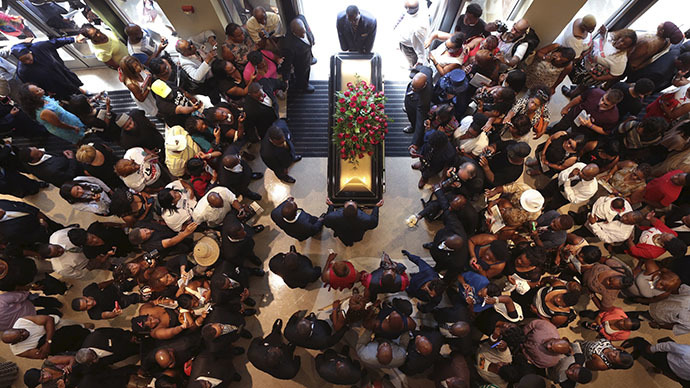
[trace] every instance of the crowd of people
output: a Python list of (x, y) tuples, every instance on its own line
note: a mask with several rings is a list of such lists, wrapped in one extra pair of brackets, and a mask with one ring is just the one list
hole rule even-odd
[[(690, 271), (685, 263), (690, 234), (690, 81), (690, 42), (675, 24), (664, 21), (654, 33), (643, 35), (629, 29), (609, 32), (590, 15), (573, 20), (554, 44), (544, 44), (528, 20), (483, 22), (481, 6), (471, 3), (458, 18), (453, 32), (430, 31), (429, 18), (417, 0), (408, 0), (395, 29), (412, 74), (403, 103), (409, 120), (411, 168), (420, 172), (419, 190), (431, 189), (419, 211), (405, 220), (410, 227), (439, 224), (433, 240), (418, 247), (400, 244), (401, 252), (382, 253), (379, 267), (369, 273), (331, 252), (322, 268), (292, 247), (268, 259), (255, 253), (255, 236), (266, 228), (252, 222), (263, 195), (250, 189), (250, 183), (265, 177), (252, 169), (255, 152), (280, 181), (293, 184), (290, 167), (301, 160), (292, 143), (292, 135), (278, 108), (289, 93), (313, 93), (309, 80), (314, 36), (302, 14), (284, 26), (280, 16), (257, 6), (245, 26), (229, 23), (222, 44), (212, 31), (175, 42), (175, 59), (166, 50), (168, 42), (153, 31), (131, 24), (125, 27), (126, 45), (111, 31), (86, 23), (75, 36), (17, 43), (10, 51), (19, 63), (8, 76), (9, 94), (1, 99), (3, 133), (29, 138), (56, 136), (74, 145), (60, 153), (5, 143), (0, 150), (0, 192), (17, 198), (0, 200), (0, 336), (14, 356), (43, 360), (41, 368), (28, 369), (22, 378), (27, 387), (228, 387), (241, 379), (232, 360), (241, 359), (277, 379), (293, 380), (304, 367), (295, 347), (316, 350), (315, 371), (325, 382), (342, 385), (391, 386), (391, 372), (430, 379), (438, 387), (546, 387), (547, 382), (566, 388), (591, 383), (596, 373), (630, 368), (640, 356), (681, 386), (690, 386), (690, 346), (666, 337), (654, 345), (635, 333), (643, 324), (678, 338), (690, 331)], [(382, 199), (370, 211), (349, 200), (339, 207), (326, 198), (327, 210), (319, 216), (308, 214), (291, 196), (269, 212), (275, 228), (301, 242), (330, 230), (346, 247), (359, 243), (378, 223)], [(318, 311), (301, 310), (275, 321), (269, 334), (251, 333), (245, 326), (259, 308), (250, 280), (265, 276), (266, 267), (292, 288), (325, 287), (353, 294)], [(138, 107), (127, 113), (113, 113), (107, 93), (87, 96), (78, 77), (65, 66), (56, 50), (75, 41), (88, 42), (96, 57), (114, 70)], [(376, 35), (376, 18), (352, 5), (339, 14), (336, 25), (342, 51), (371, 53)], [(75, 211), (120, 218), (120, 222), (62, 225), (22, 199), (52, 185)], [(71, 281), (92, 277), (95, 270), (108, 272), (108, 281), (88, 284), (76, 299), (63, 300)], [(95, 327), (90, 320), (115, 320), (132, 304), (137, 308), (130, 327)], [(558, 328), (596, 331), (596, 339), (570, 339), (559, 335)], [(550, 98), (559, 91), (571, 100), (558, 115), (548, 109)], [(63, 319), (64, 304), (83, 315), (85, 324)], [(165, 134), (158, 132), (150, 116), (166, 123)], [(567, 75), (574, 86), (557, 89)], [(246, 350), (235, 343), (242, 339), (251, 340)], [(121, 159), (111, 144), (126, 150)]]

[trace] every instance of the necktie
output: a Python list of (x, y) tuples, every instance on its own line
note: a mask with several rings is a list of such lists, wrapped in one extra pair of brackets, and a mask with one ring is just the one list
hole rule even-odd
[(614, 217), (612, 221), (619, 221), (621, 220), (621, 216), (622, 215), (618, 214), (615, 216)]
[(575, 186), (583, 180), (579, 177), (575, 177), (570, 180), (571, 183), (570, 186), (573, 187)]

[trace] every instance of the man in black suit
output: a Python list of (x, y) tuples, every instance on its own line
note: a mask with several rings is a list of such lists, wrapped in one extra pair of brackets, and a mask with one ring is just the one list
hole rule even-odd
[[(473, 235), (476, 231), (479, 224), (479, 213), (463, 194), (456, 194), (452, 199), (449, 206), (451, 211), (455, 212), (468, 235)], [(434, 199), (442, 195), (447, 202), (448, 196), (440, 188), (434, 191), (428, 201), (421, 200), (424, 207), (420, 212), (415, 215), (417, 219), (425, 218), (429, 221), (435, 221), (441, 218), (443, 213), (440, 200)]]
[(464, 156), (458, 158), (453, 167), (450, 167), (446, 173), (446, 178), (453, 178), (444, 180), (448, 185), (444, 185), (443, 189), (450, 189), (452, 194), (461, 194), (471, 201), (472, 201), (479, 195), (484, 193), (484, 189), (485, 175), (483, 169), (478, 165), (476, 161), (471, 158)]
[(290, 318), (285, 328), (284, 333), (285, 338), (292, 344), (309, 349), (323, 350), (328, 348), (338, 343), (348, 329), (344, 326), (335, 333), (328, 322), (317, 318), (313, 312), (306, 316), (306, 310), (301, 310), (294, 313)]
[(202, 343), (199, 331), (190, 331), (180, 334), (169, 340), (165, 341), (142, 357), (141, 362), (141, 369), (146, 373), (156, 375), (168, 369), (173, 369), (182, 370), (186, 362), (192, 359), (200, 351)]
[(247, 352), (247, 359), (258, 369), (265, 372), (278, 379), (288, 380), (294, 378), (300, 370), (300, 356), (293, 356), (295, 348), (294, 344), (287, 345), (283, 343), (281, 331), (282, 327), (282, 319), (277, 319), (273, 326), (272, 332), (264, 338), (255, 338), (251, 343)]
[(253, 238), (254, 235), (264, 230), (264, 225), (258, 225), (250, 227), (239, 221), (231, 211), (226, 216), (223, 221), (223, 225), (221, 235), (222, 239), (221, 252), (222, 259), (234, 264), (239, 267), (243, 265), (245, 259), (258, 266), (262, 266), (262, 261), (256, 256), (253, 250), (255, 245)]
[(88, 334), (83, 343), (81, 348), (76, 354), (76, 361), (81, 364), (93, 367), (107, 366), (123, 360), (139, 353), (139, 345), (136, 341), (136, 338), (131, 331), (125, 330), (118, 328), (104, 327), (99, 328)]
[(281, 181), (288, 183), (294, 183), (295, 179), (288, 175), (288, 169), (292, 164), (301, 160), (302, 156), (295, 153), (294, 145), (291, 140), (291, 134), (284, 120), (277, 120), (266, 132), (266, 136), (262, 138), (260, 153), (262, 159), (268, 168), (272, 170)]
[(415, 375), (423, 372), (433, 366), (435, 361), (440, 357), (440, 350), (444, 342), (443, 337), (437, 329), (426, 328), (422, 328), (411, 333), (411, 338), (408, 344), (405, 364), (398, 369), (407, 375)]
[(378, 202), (370, 215), (361, 210), (354, 201), (347, 201), (341, 209), (335, 209), (331, 200), (328, 197), (325, 202), (329, 205), (328, 210), (324, 218), (324, 225), (334, 230), (334, 236), (339, 238), (347, 246), (351, 246), (356, 242), (361, 241), (366, 231), (376, 228), (378, 224), (379, 209), (384, 203), (383, 199)]
[(83, 165), (76, 160), (72, 150), (66, 150), (61, 154), (50, 154), (41, 149), (34, 147), (18, 148), (16, 152), (18, 158), (21, 163), (20, 170), (34, 175), (40, 179), (59, 187), (66, 182), (70, 182), (77, 176), (84, 175), (84, 170)]
[(241, 195), (252, 200), (258, 201), (262, 199), (261, 195), (249, 189), (249, 185), (252, 180), (257, 180), (263, 178), (263, 173), (257, 172), (253, 172), (247, 161), (241, 158), (238, 154), (230, 153), (222, 157), (218, 172), (218, 184), (228, 188), (237, 195)]
[(269, 266), (270, 270), (281, 277), (289, 288), (304, 288), (309, 284), (320, 278), (321, 274), (321, 266), (314, 267), (310, 259), (306, 256), (297, 253), (295, 246), (291, 245), (289, 253), (279, 253), (269, 260)]
[[(241, 380), (241, 376), (236, 371), (232, 363), (232, 357), (227, 355), (221, 354), (216, 355), (206, 350), (194, 358), (189, 378), (189, 382), (186, 388), (206, 388), (210, 387), (217, 388), (226, 388), (230, 386), (232, 382), (237, 382)], [(217, 383), (217, 385), (212, 384)]]
[(0, 200), (0, 242), (12, 242), (23, 245), (38, 243), (47, 243), (51, 234), (56, 231), (65, 227), (51, 220), (37, 208), (26, 203), (22, 202), (7, 200)]
[(667, 226), (678, 234), (678, 238), (685, 242), (686, 244), (690, 244), (690, 212), (674, 205), (672, 205), (671, 211), (667, 213), (665, 217), (662, 218)]
[(354, 361), (349, 355), (349, 346), (344, 346), (340, 353), (336, 353), (333, 349), (328, 349), (323, 353), (316, 356), (315, 363), (316, 370), (320, 377), (332, 384), (345, 385), (353, 385), (363, 378), (364, 373), (358, 361)]
[(284, 69), (283, 79), (290, 80), (290, 73), (294, 67), (295, 83), (293, 89), (298, 92), (308, 93), (312, 93), (316, 90), (309, 82), (310, 68), (315, 62), (312, 52), (312, 47), (314, 44), (314, 37), (307, 25), (304, 15), (298, 15), (290, 24), (290, 30), (282, 41), (284, 60), (280, 68)]
[(356, 51), (362, 53), (368, 53), (372, 51), (377, 29), (377, 20), (372, 15), (365, 11), (360, 11), (357, 6), (351, 5), (345, 11), (338, 14), (336, 25), (341, 48), (342, 51)]
[(404, 101), (405, 109), (410, 125), (402, 130), (406, 133), (413, 133), (413, 139), (410, 148), (418, 151), (423, 144), (425, 129), (424, 121), (428, 118), (433, 93), (432, 70), (426, 66), (422, 66), (417, 74), (413, 77), (412, 81), (408, 84)]
[(438, 196), (443, 211), (442, 218), (445, 226), (437, 232), (434, 238), (433, 242), (423, 244), (424, 248), (429, 250), (436, 264), (436, 271), (447, 269), (455, 273), (461, 273), (468, 263), (467, 242), (468, 237), (465, 230), (456, 213), (451, 210), (444, 195)]
[(265, 94), (262, 84), (258, 82), (252, 82), (248, 88), (248, 94), (244, 98), (243, 103), (246, 116), (244, 123), (245, 134), (250, 142), (254, 143), (265, 137), (266, 131), (275, 121), (279, 119), (278, 104), (272, 92)]
[[(249, 296), (250, 276), (264, 277), (265, 273), (261, 268), (243, 267), (238, 267), (229, 261), (223, 261), (217, 264), (211, 279), (211, 288), (212, 302), (222, 311), (237, 312), (242, 314), (242, 316), (247, 316), (255, 314), (256, 310), (252, 308), (246, 308), (243, 304), (250, 307), (256, 306), (256, 301)], [(215, 316), (213, 312), (207, 319), (207, 322), (214, 322)], [(222, 314), (216, 322), (223, 322), (227, 317)], [(233, 322), (231, 318), (227, 322)]]
[(271, 218), (277, 226), (281, 228), (288, 235), (300, 241), (303, 241), (321, 232), (323, 225), (323, 219), (314, 216), (299, 208), (295, 202), (293, 197), (289, 197), (271, 212)]

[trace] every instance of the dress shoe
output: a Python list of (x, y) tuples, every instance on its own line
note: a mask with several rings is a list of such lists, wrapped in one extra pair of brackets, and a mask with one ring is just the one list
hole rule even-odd
[(238, 356), (244, 354), (245, 352), (244, 348), (238, 347), (233, 347), (231, 352), (232, 352), (233, 355)]
[(569, 87), (564, 85), (561, 87), (561, 91), (564, 96), (570, 98), (575, 88), (575, 86), (573, 86)]
[(288, 175), (284, 175), (284, 176), (279, 177), (280, 180), (287, 183), (295, 183), (296, 181), (294, 178)]
[(434, 246), (433, 242), (423, 243), (423, 248), (429, 250)]
[(315, 65), (317, 63), (317, 59), (314, 57), (312, 57), (310, 64), (313, 65)]
[(39, 188), (44, 189), (49, 187), (51, 185), (47, 182), (41, 181), (38, 182)]
[(245, 197), (255, 201), (260, 201), (262, 198), (263, 197), (259, 194), (255, 192), (249, 191), (249, 192), (245, 194)]
[(263, 225), (256, 225), (252, 227), (254, 232), (257, 234), (261, 232), (265, 229), (265, 226)]
[(414, 129), (410, 124), (403, 129), (404, 134), (405, 133), (410, 134), (414, 133)]
[(296, 162), (294, 163), (301, 161), (303, 157), (301, 156), (303, 155), (296, 155), (293, 160), (293, 162)]
[(253, 180), (257, 180), (263, 178), (264, 174), (259, 172), (253, 172), (251, 175), (251, 179)]
[(256, 305), (256, 301), (253, 299), (248, 297), (248, 298), (245, 299), (244, 302), (246, 305), (252, 307)]
[(248, 308), (250, 309), (245, 309), (242, 313), (243, 316), (251, 316), (256, 314), (257, 310), (253, 308)]
[(239, 334), (241, 338), (250, 339), (254, 336), (249, 331), (245, 329), (241, 329)]
[(406, 250), (401, 250), (401, 253), (404, 255), (409, 257), (410, 255), (410, 253)]

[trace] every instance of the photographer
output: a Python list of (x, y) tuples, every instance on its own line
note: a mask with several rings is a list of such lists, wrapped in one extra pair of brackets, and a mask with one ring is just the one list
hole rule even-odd
[(531, 153), (531, 147), (526, 143), (511, 140), (488, 146), (484, 150), (478, 157), (478, 161), (486, 176), (485, 183), (486, 188), (492, 188), (516, 181), (522, 174), (524, 167), (525, 158)]
[(501, 34), (498, 35), (499, 41), (498, 47), (500, 52), (497, 56), (499, 61), (511, 68), (516, 66), (525, 58), (530, 54), (539, 43), (539, 39), (536, 34), (530, 27), (529, 22), (525, 19), (520, 19), (510, 27), (500, 21), (496, 21), (492, 23), (488, 23), (486, 27), (486, 31), (496, 31)]
[(462, 156), (458, 158), (458, 167), (451, 167), (446, 172), (447, 179), (442, 182), (442, 188), (446, 189), (451, 188), (454, 194), (462, 194), (469, 200), (474, 200), (475, 197), (483, 192), (485, 176), (483, 171), (474, 160), (468, 157)]
[(477, 105), (477, 112), (487, 116), (488, 120), (482, 129), (485, 133), (491, 131), (494, 123), (501, 123), (506, 114), (510, 111), (515, 101), (516, 94), (514, 90), (509, 87), (497, 86), (487, 88), (480, 88), (473, 98)]
[[(418, 157), (420, 160), (412, 165), (413, 169), (421, 171), (421, 177), (418, 183), (418, 188), (422, 189), (430, 177), (436, 175), (451, 164), (455, 157), (455, 149), (449, 141), (447, 136), (443, 132), (433, 129), (426, 132), (424, 139), (424, 143), (421, 148), (420, 153), (413, 153), (411, 157)], [(424, 124), (429, 125), (428, 119)]]

